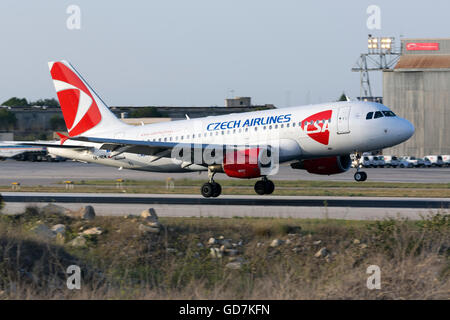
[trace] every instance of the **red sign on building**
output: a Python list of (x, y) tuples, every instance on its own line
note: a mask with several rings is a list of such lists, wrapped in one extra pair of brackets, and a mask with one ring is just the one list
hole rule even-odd
[(438, 51), (439, 49), (439, 43), (406, 43), (406, 50), (411, 51)]

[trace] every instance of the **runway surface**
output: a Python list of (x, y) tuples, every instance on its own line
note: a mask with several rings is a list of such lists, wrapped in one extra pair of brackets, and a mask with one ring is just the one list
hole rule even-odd
[[(184, 217), (188, 216), (251, 217), (285, 217), (308, 218), (360, 219), (383, 219), (387, 217), (417, 219), (427, 214), (448, 211), (450, 199), (406, 198), (323, 197), (257, 196), (222, 196), (215, 198), (206, 199), (198, 195), (191, 195), (107, 194), (61, 193), (57, 194), (13, 192), (2, 193), (7, 202), (3, 212), (12, 214), (22, 212), (27, 205), (43, 206), (49, 203), (56, 203), (74, 211), (85, 205), (93, 205), (98, 215), (117, 215), (140, 214), (141, 211), (150, 207), (154, 208), (160, 216), (169, 216)], [(46, 186), (55, 185), (65, 180), (111, 180), (119, 178), (131, 180), (164, 180), (170, 176), (176, 180), (185, 178), (207, 180), (207, 173), (158, 173), (127, 170), (118, 170), (112, 167), (68, 161), (59, 163), (35, 162), (23, 162), (8, 160), (0, 163), (0, 185), (6, 186), (17, 180), (23, 186)], [(450, 183), (450, 168), (415, 168), (407, 169), (395, 168), (364, 169), (368, 174), (368, 181), (439, 183)], [(324, 176), (310, 174), (303, 170), (295, 170), (287, 166), (281, 166), (278, 174), (270, 178), (274, 180), (283, 180), (353, 181), (354, 169), (340, 175)], [(231, 178), (219, 173), (216, 177), (217, 181)]]
[(196, 195), (165, 195), (161, 194), (155, 195), (141, 194), (125, 195), (120, 193), (116, 194), (100, 194), (78, 193), (67, 194), (35, 193), (9, 193), (3, 193), (4, 202), (40, 202), (114, 204), (138, 204), (193, 205), (197, 206), (201, 205), (230, 206), (266, 206), (277, 207), (281, 206), (296, 207), (331, 207), (386, 208), (411, 208), (434, 209), (446, 209), (450, 208), (450, 203), (449, 199), (405, 198), (395, 198), (391, 199), (387, 198), (361, 197), (357, 198), (351, 197), (295, 197), (273, 196), (222, 196), (218, 198), (206, 198)]
[(76, 210), (85, 205), (93, 205), (98, 215), (115, 216), (119, 215), (138, 214), (143, 210), (151, 207), (155, 209), (158, 215), (174, 217), (209, 216), (224, 217), (267, 217), (320, 218), (362, 220), (368, 220), (389, 218), (397, 218), (420, 219), (429, 213), (447, 212), (450, 207), (450, 199), (442, 198), (383, 198), (361, 197), (314, 197), (292, 196), (224, 196), (213, 199), (205, 199), (197, 195), (182, 195), (108, 194), (71, 193), (63, 194), (7, 192), (2, 194), (6, 203), (3, 211), (8, 214), (21, 213), (27, 205), (43, 206), (51, 202), (72, 210)]
[[(37, 185), (54, 185), (65, 180), (111, 180), (119, 178), (134, 180), (164, 180), (170, 177), (177, 179), (187, 178), (192, 179), (207, 180), (207, 173), (164, 173), (146, 172), (130, 170), (118, 170), (117, 168), (104, 166), (95, 164), (87, 164), (71, 161), (50, 163), (46, 162), (25, 162), (10, 160), (0, 162), (0, 185), (5, 186), (17, 181), (24, 185), (36, 186)], [(363, 170), (368, 173), (368, 181), (403, 182), (442, 183), (450, 183), (450, 168), (372, 168)], [(311, 180), (334, 181), (354, 181), (353, 175), (355, 170), (352, 169), (344, 173), (330, 176), (325, 176), (310, 174), (303, 170), (295, 170), (286, 165), (282, 165), (277, 175), (271, 176), (272, 180)], [(218, 181), (230, 178), (223, 174), (217, 174), (216, 177)]]

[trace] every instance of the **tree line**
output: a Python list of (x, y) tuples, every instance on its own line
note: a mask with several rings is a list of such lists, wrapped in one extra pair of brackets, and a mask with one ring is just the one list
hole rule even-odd
[(39, 99), (35, 101), (29, 101), (25, 98), (23, 98), (13, 97), (3, 102), (1, 105), (11, 107), (25, 107), (36, 106), (59, 107), (59, 103), (56, 99), (52, 98), (48, 99)]
[[(59, 107), (59, 104), (57, 100), (53, 98), (47, 99), (39, 99), (35, 101), (29, 101), (25, 98), (12, 97), (1, 104), (3, 106), (12, 107), (27, 107), (36, 106)], [(12, 130), (15, 128), (17, 121), (15, 114), (11, 111), (5, 108), (0, 108), (0, 131)], [(50, 124), (53, 129), (57, 129), (64, 128), (64, 121), (61, 117), (55, 116), (50, 119)]]

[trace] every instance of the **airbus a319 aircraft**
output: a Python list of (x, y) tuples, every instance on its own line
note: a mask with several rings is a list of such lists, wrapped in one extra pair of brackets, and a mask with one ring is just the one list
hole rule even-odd
[[(129, 169), (162, 172), (181, 172), (208, 171), (208, 180), (201, 188), (201, 194), (205, 197), (218, 197), (221, 192), (221, 185), (214, 181), (214, 175), (219, 172), (231, 177), (244, 179), (259, 178), (254, 187), (257, 194), (271, 194), (274, 190), (274, 183), (267, 177), (276, 173), (280, 163), (289, 163), (293, 169), (303, 169), (313, 174), (328, 175), (342, 173), (350, 169), (352, 160), (350, 154), (360, 155), (364, 152), (383, 149), (402, 143), (413, 135), (414, 127), (408, 120), (398, 117), (387, 107), (379, 103), (350, 101), (329, 103), (182, 120), (138, 126), (128, 125), (116, 118), (107, 106), (69, 62), (62, 61), (48, 63), (69, 135), (59, 134), (61, 142), (34, 144), (46, 146), (51, 154), (82, 161)], [(366, 180), (367, 174), (361, 171), (358, 164), (354, 177), (357, 182)]]

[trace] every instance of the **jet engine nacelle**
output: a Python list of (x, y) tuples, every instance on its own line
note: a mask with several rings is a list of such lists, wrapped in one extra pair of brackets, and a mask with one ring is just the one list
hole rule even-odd
[(302, 160), (303, 161), (292, 164), (291, 167), (295, 169), (303, 169), (312, 174), (329, 175), (341, 173), (345, 172), (350, 169), (352, 161), (351, 160), (350, 155), (345, 155), (343, 156), (338, 156), (322, 158)]
[(227, 176), (231, 177), (247, 179), (260, 177), (261, 176), (269, 175), (273, 166), (273, 156), (271, 148), (267, 147), (263, 148), (259, 146), (254, 148), (249, 148), (241, 150), (236, 150), (230, 151), (225, 154), (222, 166), (224, 172)]

